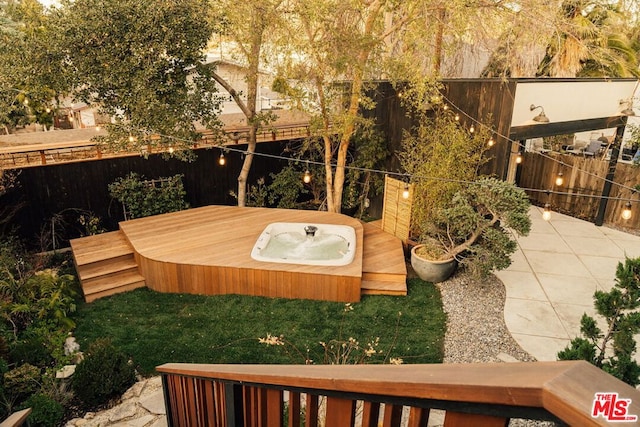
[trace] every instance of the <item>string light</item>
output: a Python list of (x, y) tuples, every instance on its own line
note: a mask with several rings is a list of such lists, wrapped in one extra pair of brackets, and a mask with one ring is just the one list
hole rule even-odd
[(134, 141), (136, 140), (135, 137), (133, 135), (129, 135), (129, 138), (128, 139), (130, 143), (136, 142)]
[(98, 125), (95, 127), (95, 131), (97, 132), (100, 132), (101, 131), (101, 127), (102, 126)]
[(218, 162), (220, 166), (224, 166), (226, 164), (226, 160), (223, 152), (221, 152), (219, 157)]
[(627, 201), (622, 211), (621, 215), (622, 219), (627, 220), (628, 220), (632, 217), (631, 202), (629, 201)]
[(473, 123), (470, 127), (469, 131), (470, 133), (474, 133), (475, 129)]
[(555, 181), (555, 185), (558, 186), (562, 186), (564, 182), (563, 173), (561, 172), (559, 172), (556, 177)]
[(545, 203), (542, 216), (543, 220), (548, 221), (551, 219), (551, 212), (550, 205), (549, 203)]
[(518, 152), (515, 159), (515, 163), (517, 164), (521, 164), (523, 160), (522, 153), (520, 152)]
[(175, 150), (174, 150), (173, 146), (170, 146), (168, 150), (169, 153), (172, 154), (173, 154)]
[[(385, 174), (405, 177), (408, 175), (395, 172), (368, 168), (363, 168), (351, 166), (342, 166), (346, 169)], [(597, 195), (592, 195), (581, 193), (573, 193), (559, 192), (555, 191), (554, 194), (563, 195), (569, 195), (581, 197), (597, 198), (609, 200), (624, 200), (616, 197)], [(624, 189), (634, 190), (627, 186), (599, 176), (586, 170), (578, 169), (578, 171), (605, 181)], [(462, 184), (473, 185), (474, 181), (466, 181), (453, 179), (433, 177), (423, 177), (412, 175), (419, 179), (430, 179), (448, 182), (457, 182)], [(287, 157), (267, 154), (265, 153), (253, 153), (258, 156), (290, 161), (291, 159)], [(557, 163), (565, 166), (574, 167), (570, 165), (560, 160), (540, 152), (535, 153)], [(490, 128), (490, 126), (484, 124), (461, 110), (458, 110), (470, 120), (482, 127)], [(449, 104), (453, 104), (447, 97), (443, 95), (443, 110), (449, 110)], [(164, 137), (195, 144), (195, 142), (169, 135), (163, 135)], [(518, 152), (514, 162), (521, 164), (523, 160), (522, 153)], [(532, 188), (522, 188), (522, 190), (533, 192), (549, 191)], [(307, 170), (303, 179), (306, 182), (311, 180), (311, 175)], [(487, 143), (490, 148), (495, 144), (495, 140), (491, 136)], [(517, 142), (506, 136), (498, 133), (499, 136), (510, 142)], [(226, 147), (227, 149), (238, 152), (244, 155), (246, 151), (239, 149), (234, 149)], [(460, 121), (460, 115), (457, 111), (454, 117), (456, 121)], [(324, 166), (324, 162), (310, 162), (312, 163)], [(134, 137), (130, 136), (130, 140)], [(311, 163), (307, 160), (307, 164)], [(475, 128), (472, 123), (472, 128)], [(336, 167), (336, 165), (331, 166)]]
[(405, 184), (402, 194), (403, 199), (407, 200), (408, 199), (410, 195), (409, 185), (410, 184), (406, 183)]
[(309, 184), (311, 181), (312, 177), (310, 172), (308, 168), (307, 168), (305, 172), (303, 177), (303, 181), (305, 184)]

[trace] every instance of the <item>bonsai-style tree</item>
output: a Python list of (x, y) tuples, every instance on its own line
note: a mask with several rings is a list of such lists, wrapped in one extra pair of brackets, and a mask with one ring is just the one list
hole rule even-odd
[(456, 193), (448, 206), (435, 212), (431, 226), (425, 225), (421, 228), (431, 230), (422, 235), (421, 239), (425, 244), (423, 255), (428, 258), (444, 260), (454, 258), (475, 275), (482, 276), (489, 274), (494, 269), (500, 270), (509, 266), (511, 262), (510, 255), (517, 249), (517, 244), (513, 237), (513, 232), (526, 236), (530, 230), (531, 222), (528, 213), (530, 204), (526, 193), (513, 184), (491, 178), (482, 178)]
[(580, 330), (583, 337), (575, 337), (569, 345), (557, 354), (558, 360), (585, 360), (623, 381), (635, 387), (640, 384), (640, 366), (632, 357), (636, 350), (636, 342), (634, 337), (640, 330), (640, 262), (640, 258), (626, 259), (624, 263), (618, 263), (614, 288), (610, 292), (598, 291), (594, 292), (594, 305), (598, 314), (605, 318), (607, 329), (603, 332), (598, 326), (596, 320), (585, 313), (582, 317)]

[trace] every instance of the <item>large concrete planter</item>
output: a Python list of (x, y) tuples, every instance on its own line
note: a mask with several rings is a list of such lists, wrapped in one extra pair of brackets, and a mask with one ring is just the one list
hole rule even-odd
[(416, 250), (424, 245), (417, 245), (412, 248), (411, 253), (411, 264), (415, 272), (422, 280), (434, 283), (442, 282), (448, 279), (454, 272), (457, 266), (455, 258), (442, 261), (435, 261), (420, 256), (416, 254)]

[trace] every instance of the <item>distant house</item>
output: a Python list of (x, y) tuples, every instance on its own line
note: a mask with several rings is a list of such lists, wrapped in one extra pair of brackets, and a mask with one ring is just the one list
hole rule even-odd
[[(235, 90), (242, 94), (241, 98), (246, 102), (247, 88), (245, 67), (240, 63), (212, 54), (207, 54), (205, 62), (208, 64), (215, 64), (216, 68), (216, 73), (226, 80)], [(258, 90), (256, 106), (256, 111), (275, 109), (281, 109), (285, 106), (287, 102), (282, 95), (271, 90), (273, 76), (268, 72), (260, 69), (258, 79)], [(230, 95), (223, 87), (218, 85), (219, 95), (222, 99), (222, 110), (221, 114), (234, 114), (242, 112)]]

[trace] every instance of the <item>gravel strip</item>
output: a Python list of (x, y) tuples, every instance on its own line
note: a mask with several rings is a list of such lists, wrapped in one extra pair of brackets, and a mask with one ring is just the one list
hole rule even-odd
[(536, 359), (520, 348), (509, 332), (504, 321), (504, 306), (506, 294), (504, 286), (493, 274), (483, 281), (476, 280), (465, 274), (459, 272), (454, 277), (437, 285), (441, 293), (443, 308), (447, 315), (447, 329), (445, 337), (444, 363), (481, 363), (515, 361), (535, 361)]
[[(531, 362), (537, 360), (519, 346), (509, 332), (504, 321), (505, 288), (501, 281), (492, 275), (483, 280), (478, 280), (458, 271), (452, 278), (437, 285), (441, 293), (443, 308), (447, 315), (447, 330), (445, 336), (444, 363), (479, 363), (502, 362)], [(552, 422), (512, 419), (509, 424), (510, 427), (549, 427), (557, 425)]]

